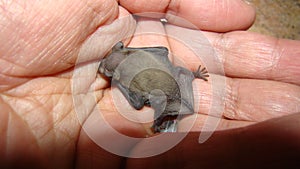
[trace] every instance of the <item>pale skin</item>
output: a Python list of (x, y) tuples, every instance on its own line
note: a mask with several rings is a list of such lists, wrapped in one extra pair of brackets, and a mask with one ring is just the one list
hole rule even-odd
[[(252, 6), (238, 0), (208, 1), (204, 0), (180, 1), (138, 0), (120, 0), (118, 4), (115, 0), (67, 1), (37, 1), (29, 0), (22, 2), (0, 2), (0, 108), (0, 168), (26, 167), (31, 168), (119, 168), (123, 167), (132, 168), (156, 168), (170, 166), (182, 168), (191, 166), (217, 168), (221, 165), (233, 168), (241, 168), (265, 165), (272, 167), (272, 163), (263, 162), (276, 160), (276, 166), (294, 165), (300, 150), (300, 136), (299, 132), (300, 116), (300, 41), (278, 39), (244, 31), (254, 22), (255, 12)], [(203, 101), (197, 104), (201, 109), (193, 130), (184, 141), (170, 151), (162, 155), (145, 159), (126, 159), (109, 153), (96, 145), (81, 128), (74, 109), (71, 86), (71, 79), (78, 56), (85, 56), (79, 63), (88, 63), (94, 60), (100, 60), (115, 42), (130, 33), (135, 26), (134, 22), (109, 29), (106, 33), (99, 35), (99, 41), (86, 45), (87, 39), (105, 25), (109, 25), (116, 19), (130, 13), (149, 12), (147, 11), (172, 13), (185, 18), (204, 31), (205, 35), (220, 54), (223, 61), (227, 83), (228, 94), (225, 100), (224, 117), (218, 125), (218, 131), (204, 144), (197, 143), (201, 125), (206, 118), (211, 100), (209, 92), (209, 83), (200, 80), (193, 83), (202, 87), (195, 94), (201, 95)], [(97, 106), (115, 129), (127, 135), (142, 137), (147, 133), (144, 126), (124, 120), (112, 107), (109, 83), (103, 79), (97, 79)], [(147, 37), (139, 36), (131, 39), (127, 45), (132, 46), (162, 45), (168, 47), (177, 56), (188, 60), (192, 58), (184, 55), (184, 50), (176, 43), (163, 37)], [(199, 64), (189, 65), (191, 70), (195, 70)], [(101, 43), (101, 38), (106, 39), (106, 44)], [(132, 147), (132, 152), (140, 147)], [(104, 37), (111, 37), (111, 42)], [(284, 154), (281, 158), (278, 154)], [(181, 125), (185, 125), (184, 120)]]

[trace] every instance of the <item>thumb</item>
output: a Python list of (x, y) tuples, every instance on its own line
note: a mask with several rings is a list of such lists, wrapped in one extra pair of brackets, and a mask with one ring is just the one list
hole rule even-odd
[(38, 1), (29, 0), (20, 2), (16, 1), (9, 1), (9, 3), (2, 2), (0, 12), (0, 66), (7, 69), (1, 69), (0, 73), (9, 76), (24, 76), (29, 77), (39, 75), (44, 75), (56, 73), (74, 66), (79, 48), (83, 41), (99, 27), (109, 23), (117, 17), (118, 13), (118, 4), (113, 0), (93, 0), (83, 1), (79, 0), (49, 1), (46, 0)]

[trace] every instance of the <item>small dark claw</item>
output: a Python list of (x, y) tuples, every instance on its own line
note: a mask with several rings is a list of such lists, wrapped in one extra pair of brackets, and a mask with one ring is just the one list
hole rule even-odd
[[(208, 72), (205, 67), (203, 67), (200, 72), (204, 74), (208, 73)], [(199, 70), (201, 66), (200, 64), (198, 71)]]
[(177, 127), (178, 123), (177, 125), (177, 120), (170, 120), (172, 121), (167, 121), (163, 123), (164, 129), (161, 129), (160, 132), (177, 132)]
[(201, 70), (201, 66), (200, 64), (197, 70), (198, 71), (193, 72), (194, 77), (197, 78), (202, 79), (206, 81), (208, 81), (207, 78), (208, 76), (209, 78), (208, 72), (204, 66)]
[(153, 124), (152, 129), (154, 132), (154, 133), (158, 133), (173, 132), (177, 132), (177, 120), (167, 120), (169, 121), (165, 121), (159, 126), (154, 125)]
[(171, 132), (176, 132), (177, 130), (178, 123), (177, 118), (177, 114), (176, 116), (172, 116), (168, 115), (169, 116), (161, 116), (154, 120), (154, 122), (151, 128), (154, 133)]

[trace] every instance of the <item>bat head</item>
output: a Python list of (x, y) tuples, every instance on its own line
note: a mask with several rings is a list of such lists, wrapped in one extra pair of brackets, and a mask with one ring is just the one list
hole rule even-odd
[(99, 73), (103, 74), (107, 77), (112, 77), (115, 70), (122, 61), (127, 57), (128, 53), (124, 46), (122, 42), (118, 42), (112, 49), (108, 55), (101, 61), (98, 69)]

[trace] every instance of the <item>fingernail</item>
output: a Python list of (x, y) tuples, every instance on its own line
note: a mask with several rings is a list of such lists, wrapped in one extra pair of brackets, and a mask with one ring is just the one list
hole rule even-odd
[(246, 4), (251, 5), (252, 5), (253, 1), (254, 0), (243, 0)]

